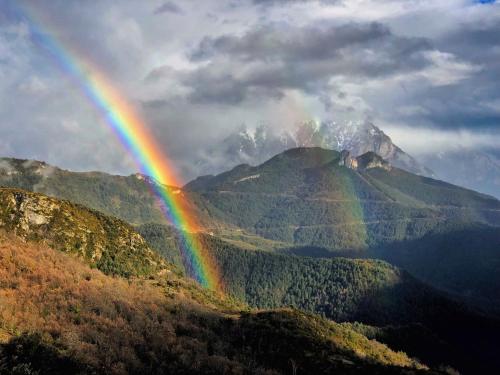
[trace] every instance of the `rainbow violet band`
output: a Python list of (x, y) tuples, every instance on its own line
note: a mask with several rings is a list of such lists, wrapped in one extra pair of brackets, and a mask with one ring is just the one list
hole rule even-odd
[(180, 186), (175, 170), (150, 133), (145, 124), (135, 112), (132, 107), (104, 76), (101, 72), (83, 57), (57, 39), (47, 26), (34, 17), (34, 12), (15, 5), (14, 11), (28, 24), (33, 41), (51, 55), (57, 65), (73, 79), (91, 103), (105, 118), (108, 125), (120, 140), (126, 151), (130, 153), (141, 173), (151, 177), (151, 186), (160, 203), (167, 218), (179, 231), (182, 238), (181, 243), (182, 254), (188, 273), (204, 287), (213, 290), (221, 290), (222, 284), (216, 265), (197, 233), (203, 231), (182, 195), (173, 193), (178, 190), (168, 186)]

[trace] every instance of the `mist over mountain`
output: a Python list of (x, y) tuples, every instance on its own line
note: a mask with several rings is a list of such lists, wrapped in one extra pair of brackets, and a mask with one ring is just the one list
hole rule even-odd
[(379, 155), (394, 166), (415, 174), (437, 178), (461, 186), (500, 198), (500, 156), (491, 149), (475, 149), (457, 144), (445, 149), (412, 156), (397, 146), (387, 134), (371, 122), (345, 122), (339, 123), (332, 121), (319, 123), (311, 121), (295, 126), (293, 130), (276, 131), (269, 127), (262, 125), (253, 130), (243, 126), (220, 141), (215, 143), (202, 153), (194, 169), (199, 170), (201, 174), (216, 174), (240, 164), (258, 165), (278, 153), (294, 147), (320, 147), (338, 151), (347, 150), (355, 157), (371, 151)]
[(500, 199), (500, 155), (492, 150), (484, 149), (478, 150), (465, 147), (457, 144), (456, 146), (448, 150), (439, 152), (436, 154), (426, 154), (417, 157), (419, 161), (433, 170), (438, 177), (449, 182), (494, 196)]
[(433, 172), (406, 153), (392, 142), (391, 138), (375, 125), (369, 122), (341, 122), (327, 121), (319, 123), (311, 121), (297, 125), (294, 129), (277, 132), (270, 128), (262, 125), (258, 127), (253, 131), (241, 126), (239, 130), (229, 135), (224, 139), (209, 148), (198, 163), (202, 172), (212, 174), (221, 172), (242, 163), (256, 165), (287, 149), (298, 147), (320, 147), (338, 151), (347, 150), (356, 157), (367, 152), (374, 152), (397, 167), (419, 175), (432, 176)]

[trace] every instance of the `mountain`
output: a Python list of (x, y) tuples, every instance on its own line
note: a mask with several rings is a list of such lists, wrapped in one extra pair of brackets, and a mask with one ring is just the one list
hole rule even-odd
[[(304, 256), (327, 257), (342, 255), (353, 257), (371, 257), (383, 259), (408, 270), (414, 275), (434, 286), (465, 299), (474, 305), (500, 312), (500, 302), (495, 297), (500, 284), (495, 269), (498, 257), (498, 201), (493, 198), (442, 182), (408, 173), (389, 164), (375, 154), (369, 153), (357, 158), (349, 154), (315, 148), (302, 148), (285, 152), (257, 167), (242, 165), (218, 176), (206, 176), (192, 181), (183, 188), (171, 187), (200, 220), (208, 231), (239, 247), (254, 250), (267, 250)], [(148, 179), (143, 175), (114, 176), (99, 172), (81, 173), (65, 171), (41, 162), (3, 158), (0, 170), (0, 185), (38, 191), (85, 205), (137, 225), (148, 223), (168, 224), (161, 212), (150, 189)], [(359, 168), (345, 165), (346, 160), (359, 162)], [(182, 266), (182, 258), (170, 259)]]
[(356, 157), (367, 152), (374, 152), (398, 168), (423, 176), (432, 177), (500, 198), (500, 159), (498, 154), (490, 150), (475, 150), (457, 145), (447, 150), (439, 150), (434, 153), (412, 156), (393, 143), (390, 137), (371, 122), (351, 122), (339, 123), (330, 121), (320, 123), (308, 122), (298, 125), (290, 131), (278, 133), (263, 125), (252, 131), (243, 126), (203, 152), (199, 157), (197, 164), (199, 170), (204, 174), (217, 174), (241, 164), (258, 165), (264, 162), (276, 154), (291, 148), (302, 147), (320, 147), (337, 151), (348, 150)]
[(309, 122), (298, 125), (291, 131), (285, 131), (276, 135), (272, 130), (264, 126), (260, 126), (253, 132), (249, 132), (245, 127), (241, 127), (237, 132), (231, 134), (205, 152), (198, 162), (199, 169), (212, 174), (219, 173), (240, 164), (258, 165), (277, 154), (291, 148), (302, 147), (320, 147), (338, 151), (347, 150), (356, 157), (368, 152), (374, 152), (397, 167), (419, 175), (432, 176), (433, 172), (421, 164), (414, 158), (406, 153), (393, 143), (389, 136), (373, 124), (369, 122), (355, 122), (338, 123), (329, 121), (321, 123)]
[[(222, 225), (209, 234), (199, 234), (215, 255), (230, 294), (256, 307), (271, 308), (291, 306), (343, 321), (358, 320), (371, 325), (395, 325), (396, 330), (384, 329), (377, 332), (379, 339), (433, 366), (446, 363), (470, 373), (482, 362), (485, 370), (497, 366), (490, 350), (477, 342), (493, 343), (497, 333), (496, 320), (480, 316), (402, 271), (376, 260), (334, 259), (314, 259), (292, 255), (336, 256), (340, 254), (367, 257), (381, 245), (387, 250), (404, 240), (416, 242), (435, 234), (453, 237), (460, 226), (467, 228), (474, 224), (489, 228), (495, 237), (499, 202), (490, 197), (438, 181), (405, 172), (394, 167), (373, 152), (356, 157), (347, 152), (338, 152), (316, 148), (297, 148), (280, 154), (258, 167), (241, 166), (218, 176), (201, 178), (190, 183), (179, 192), (199, 206), (206, 218), (212, 217)], [(219, 302), (217, 295), (209, 295), (181, 277), (182, 259), (178, 250), (178, 237), (167, 227), (157, 224), (143, 224), (138, 228), (148, 241), (143, 243), (128, 224), (72, 203), (14, 189), (3, 189), (2, 226), (26, 240), (41, 243), (77, 256), (90, 266), (116, 277), (157, 279), (166, 274), (167, 281), (157, 281), (172, 293), (172, 288), (204, 305), (234, 311), (233, 301)], [(65, 171), (69, 181), (65, 186), (65, 178), (59, 178), (58, 192), (70, 192), (78, 197), (93, 197), (95, 174), (75, 174)], [(126, 181), (126, 197), (135, 197), (134, 186), (143, 189), (146, 183), (143, 176), (118, 177), (99, 174), (97, 187), (108, 189)], [(12, 184), (50, 186), (53, 174), (40, 178), (36, 171), (18, 168), (18, 174), (4, 174), (3, 178)], [(467, 258), (475, 272), (483, 272), (484, 285), (474, 286), (495, 291), (494, 267), (486, 269), (471, 256)], [(440, 263), (434, 269), (438, 272), (450, 266), (442, 280), (473, 279), (464, 267), (460, 273), (454, 271), (455, 264)], [(315, 236), (289, 237), (280, 229), (285, 224), (294, 230), (316, 226)], [(106, 190), (88, 201), (105, 205), (112, 190)], [(418, 276), (418, 271), (429, 267), (424, 256), (411, 271)], [(177, 265), (158, 260), (148, 243)], [(424, 349), (422, 342), (437, 344), (433, 355)], [(91, 233), (99, 233), (96, 246), (89, 247)], [(369, 215), (381, 223), (368, 222)], [(127, 252), (126, 244), (135, 244)], [(469, 254), (465, 248), (457, 254)], [(120, 207), (114, 200), (111, 207)], [(490, 258), (479, 260), (488, 264)], [(328, 231), (330, 225), (337, 230)], [(154, 260), (142, 263), (141, 259)]]
[(197, 179), (186, 185), (185, 190), (196, 192), (212, 206), (225, 213), (225, 218), (246, 232), (291, 245), (280, 245), (282, 252), (304, 256), (325, 257), (340, 256), (381, 258), (409, 270), (415, 276), (437, 287), (467, 300), (477, 306), (488, 307), (500, 312), (500, 301), (497, 297), (500, 284), (496, 269), (500, 256), (498, 242), (500, 235), (500, 202), (494, 198), (440, 181), (412, 174), (392, 166), (376, 155), (368, 153), (356, 158), (348, 154), (317, 148), (300, 148), (287, 151), (256, 167), (241, 165), (228, 172), (209, 178)]
[(266, 238), (287, 242), (302, 246), (315, 246), (337, 251), (360, 250), (391, 242), (419, 238), (437, 227), (444, 231), (462, 222), (477, 222), (493, 225), (500, 225), (500, 202), (493, 198), (437, 180), (415, 175), (389, 165), (375, 154), (370, 153), (354, 158), (357, 166), (347, 165), (341, 153), (319, 148), (299, 148), (286, 151), (258, 166), (241, 165), (228, 172), (216, 176), (197, 179), (187, 184), (183, 190), (196, 193), (209, 203), (208, 207), (214, 207), (225, 214), (224, 220), (230, 220), (232, 224)]
[[(204, 290), (191, 281), (174, 272), (175, 267), (163, 260), (126, 224), (78, 205), (37, 194), (11, 189), (1, 189), (2, 211), (0, 233), (0, 374), (174, 374), (239, 373), (276, 374), (293, 372), (326, 374), (336, 372), (347, 374), (440, 374), (401, 352), (396, 352), (347, 325), (338, 324), (307, 313), (289, 309), (257, 312), (220, 294)], [(95, 246), (82, 246), (81, 240), (94, 234), (99, 235)], [(144, 268), (143, 264), (135, 261), (141, 258), (155, 263), (155, 267)], [(99, 259), (109, 259), (113, 267), (100, 266)], [(130, 273), (124, 274), (116, 270), (129, 269)]]
[[(353, 257), (373, 257), (387, 260), (410, 271), (413, 275), (435, 286), (481, 307), (500, 311), (500, 302), (494, 298), (500, 284), (495, 268), (498, 257), (498, 201), (493, 198), (442, 182), (411, 174), (391, 166), (374, 154), (368, 153), (359, 158), (329, 150), (301, 148), (285, 152), (257, 167), (242, 165), (218, 176), (206, 176), (192, 181), (183, 188), (172, 187), (202, 222), (206, 230), (237, 246), (248, 249), (277, 251), (304, 256), (327, 257), (342, 255)], [(0, 171), (0, 185), (38, 191), (85, 205), (137, 225), (148, 223), (168, 224), (151, 193), (147, 177), (141, 175), (115, 176), (97, 172), (81, 173), (65, 171), (41, 162), (13, 159), (2, 159)], [(352, 169), (344, 164), (347, 159), (358, 162), (360, 168)], [(182, 258), (171, 259), (182, 266)], [(383, 168), (365, 168), (371, 165)]]
[(425, 155), (419, 156), (419, 161), (433, 169), (439, 178), (457, 185), (462, 186), (488, 194), (500, 199), (500, 155), (488, 150), (474, 150), (457, 145), (451, 149), (439, 152), (437, 155)]

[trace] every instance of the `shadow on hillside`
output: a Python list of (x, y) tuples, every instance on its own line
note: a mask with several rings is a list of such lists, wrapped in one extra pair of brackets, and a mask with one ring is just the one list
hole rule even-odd
[[(462, 278), (473, 285), (482, 286), (481, 280), (497, 282), (500, 276), (491, 269), (486, 271), (482, 265), (485, 259), (496, 259), (500, 253), (498, 229), (489, 227), (481, 227), (452, 233), (428, 235), (419, 240), (407, 241), (395, 243), (365, 253), (355, 252), (348, 253), (349, 258), (376, 258), (384, 260), (406, 269), (410, 269), (412, 274), (401, 270), (401, 281), (366, 293), (352, 311), (349, 320), (382, 327), (372, 337), (386, 344), (395, 350), (400, 350), (418, 358), (430, 366), (451, 365), (465, 374), (496, 373), (500, 370), (500, 358), (498, 358), (498, 337), (500, 337), (500, 320), (478, 312), (455, 298), (451, 299), (448, 292), (439, 292), (433, 287), (418, 282), (413, 275), (431, 275), (421, 278), (428, 284), (433, 280), (444, 282)], [(287, 249), (285, 253), (316, 258), (331, 258), (344, 257), (345, 253), (333, 252), (328, 249), (304, 246)], [(476, 248), (482, 245), (482, 250), (471, 251), (470, 247)], [(442, 276), (432, 280), (432, 275)], [(471, 274), (467, 277), (467, 268)], [(329, 316), (335, 320), (339, 317)]]
[(370, 248), (364, 251), (354, 250), (348, 250), (334, 251), (327, 248), (311, 246), (299, 246), (281, 250), (282, 253), (315, 258), (334, 258), (339, 257), (368, 259), (378, 259), (386, 261), (409, 272), (420, 280), (449, 294), (454, 298), (466, 302), (470, 305), (494, 316), (500, 317), (500, 274), (498, 270), (500, 266), (500, 228), (483, 225), (478, 225), (472, 228), (454, 230), (443, 233), (430, 233), (418, 239), (393, 242)]
[(500, 318), (500, 275), (498, 271), (500, 267), (500, 228), (485, 226), (477, 226), (477, 227), (436, 234), (429, 234), (417, 240), (396, 242), (370, 249), (365, 256), (381, 259), (406, 270), (419, 279), (437, 288), (450, 293), (473, 306)]
[(91, 369), (65, 354), (63, 348), (58, 348), (47, 343), (43, 340), (42, 335), (36, 334), (24, 334), (20, 336), (12, 338), (9, 342), (0, 346), (0, 375), (63, 375), (90, 374), (94, 373)]
[(485, 374), (500, 373), (500, 359), (498, 355), (498, 337), (500, 337), (500, 320), (480, 313), (463, 304), (450, 299), (447, 294), (438, 292), (434, 289), (417, 282), (412, 282), (413, 277), (402, 270), (402, 282), (391, 286), (387, 286), (369, 295), (365, 296), (358, 306), (359, 315), (353, 319), (377, 326), (386, 326), (374, 337), (379, 341), (384, 342), (394, 350), (401, 350), (412, 356), (419, 358), (425, 363), (434, 366), (449, 364), (466, 374)]

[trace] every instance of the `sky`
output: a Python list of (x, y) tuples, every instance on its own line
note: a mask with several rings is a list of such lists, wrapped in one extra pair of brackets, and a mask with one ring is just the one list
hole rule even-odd
[(395, 142), (411, 154), (433, 154), (459, 143), (470, 148), (500, 150), (500, 3), (495, 1), (449, 0), (170, 0), (94, 0), (38, 0), (26, 1), (0, 0), (0, 156), (39, 159), (71, 170), (99, 170), (122, 174), (135, 173), (135, 164), (106, 125), (105, 120), (70, 78), (38, 44), (26, 19), (13, 9), (26, 9), (40, 21), (45, 31), (79, 55), (84, 56), (110, 80), (141, 116), (186, 181), (201, 172), (196, 169), (197, 158), (202, 151), (242, 125), (252, 128), (264, 124), (278, 130), (290, 129), (301, 122), (310, 120), (371, 121), (391, 136)]

